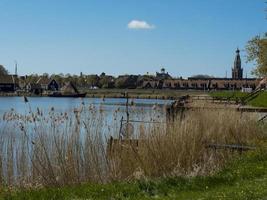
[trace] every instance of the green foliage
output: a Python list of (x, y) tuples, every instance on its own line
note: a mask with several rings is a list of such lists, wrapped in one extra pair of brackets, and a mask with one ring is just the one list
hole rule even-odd
[(90, 86), (98, 86), (99, 84), (99, 77), (96, 75), (87, 75), (86, 77), (86, 81), (89, 85)]
[(125, 86), (125, 82), (127, 81), (123, 78), (117, 78), (115, 82), (115, 87), (118, 88), (124, 88)]
[(117, 88), (121, 88), (122, 90), (122, 88), (135, 89), (137, 87), (138, 77), (139, 76), (131, 75), (123, 75), (125, 76), (120, 76), (116, 79), (115, 83), (115, 87)]
[(108, 76), (102, 76), (99, 82), (100, 87), (103, 88), (110, 88), (112, 82)]
[(246, 47), (247, 55), (247, 62), (255, 62), (256, 66), (257, 67), (253, 70), (253, 74), (260, 77), (265, 76), (267, 76), (267, 32), (266, 35), (263, 37), (259, 36), (259, 35), (251, 39), (248, 43)]
[(8, 72), (3, 65), (0, 65), (0, 75), (7, 75), (8, 73)]

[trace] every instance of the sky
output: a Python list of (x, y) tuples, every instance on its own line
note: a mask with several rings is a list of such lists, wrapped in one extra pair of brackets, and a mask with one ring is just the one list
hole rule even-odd
[(186, 77), (198, 74), (206, 74), (221, 77), (230, 76), (237, 46), (241, 49), (241, 56), (244, 73), (250, 74), (253, 64), (245, 62), (245, 45), (253, 36), (264, 33), (267, 29), (266, 10), (267, 5), (261, 0), (131, 0), (0, 0), (0, 62), (13, 74), (15, 70), (15, 60), (18, 64), (18, 74), (22, 75), (36, 73), (41, 74), (45, 72), (51, 74), (55, 73), (86, 74), (98, 74), (102, 72), (113, 75), (126, 74), (155, 74), (162, 66), (174, 77)]

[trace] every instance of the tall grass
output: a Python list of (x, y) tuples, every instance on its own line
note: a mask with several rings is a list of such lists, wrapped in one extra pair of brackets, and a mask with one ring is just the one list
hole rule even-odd
[(0, 181), (2, 185), (10, 186), (31, 187), (58, 186), (88, 182), (99, 182), (104, 183), (116, 180), (129, 180), (141, 178), (149, 178), (167, 176), (192, 176), (209, 174), (224, 164), (234, 153), (227, 151), (215, 151), (204, 148), (208, 143), (255, 145), (264, 135), (262, 127), (250, 116), (231, 111), (188, 111), (182, 120), (178, 119), (166, 124), (157, 123), (145, 124), (139, 124), (138, 137), (138, 146), (121, 141), (115, 145), (112, 154), (107, 146), (108, 135), (114, 135), (111, 131), (119, 131), (119, 127), (109, 129), (105, 117), (105, 113), (99, 107), (99, 111), (91, 106), (80, 105), (82, 106), (74, 110), (72, 114), (55, 112), (53, 108), (46, 115), (38, 109), (34, 112), (30, 109), (29, 113), (22, 115), (17, 113), (13, 110), (5, 114), (0, 122), (1, 126), (0, 135)]
[(257, 123), (254, 117), (232, 111), (199, 111), (186, 112), (185, 118), (181, 121), (177, 119), (174, 123), (168, 124), (167, 128), (162, 128), (161, 125), (155, 125), (146, 130), (144, 136), (139, 143), (138, 150), (134, 147), (137, 145), (125, 145), (124, 151), (117, 151), (117, 157), (119, 157), (116, 168), (120, 170), (122, 176), (118, 178), (123, 178), (150, 177), (175, 176), (182, 176), (205, 175), (211, 173), (223, 165), (234, 153), (229, 151), (221, 150), (216, 151), (205, 148), (209, 144), (225, 144), (256, 145), (261, 140), (264, 135), (263, 129)]

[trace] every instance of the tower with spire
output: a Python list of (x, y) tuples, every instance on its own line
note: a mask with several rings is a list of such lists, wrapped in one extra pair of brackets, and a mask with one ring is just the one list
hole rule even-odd
[(232, 69), (232, 79), (243, 79), (243, 67), (242, 69), (241, 64), (240, 51), (237, 47), (236, 54), (236, 55), (234, 63), (234, 67)]

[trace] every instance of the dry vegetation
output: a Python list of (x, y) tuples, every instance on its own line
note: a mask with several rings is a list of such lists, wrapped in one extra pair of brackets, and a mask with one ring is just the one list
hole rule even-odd
[(138, 151), (135, 145), (124, 145), (122, 149), (115, 151), (116, 154), (114, 159), (117, 161), (114, 168), (120, 170), (116, 179), (148, 177), (185, 176), (206, 175), (211, 173), (223, 165), (227, 159), (235, 154), (229, 151), (219, 150), (216, 152), (210, 149), (205, 148), (207, 144), (228, 144), (251, 145), (255, 145), (260, 141), (263, 136), (263, 130), (257, 123), (254, 117), (231, 111), (205, 111), (202, 110), (198, 111), (187, 112), (182, 121), (177, 119), (172, 123), (168, 124), (167, 128), (160, 125), (154, 125), (145, 130), (139, 142)]
[(177, 176), (192, 176), (209, 174), (223, 165), (234, 154), (228, 151), (215, 151), (206, 149), (205, 145), (210, 143), (229, 144), (256, 145), (263, 135), (263, 130), (253, 117), (230, 111), (201, 111), (187, 112), (182, 120), (178, 119), (165, 125), (154, 123), (147, 125), (141, 123), (139, 129), (139, 144), (137, 149), (135, 145), (122, 144), (114, 148), (112, 154), (107, 147), (107, 137), (112, 129), (106, 128), (105, 114), (99, 109), (89, 106), (82, 105), (79, 109), (74, 110), (72, 114), (55, 112), (53, 108), (47, 114), (43, 114), (38, 108), (36, 112), (31, 111), (25, 115), (20, 115), (13, 110), (5, 114), (0, 122), (1, 126), (0, 151), (0, 181), (2, 185), (26, 187), (58, 186), (91, 182), (97, 182), (104, 183), (114, 181), (147, 178)]

